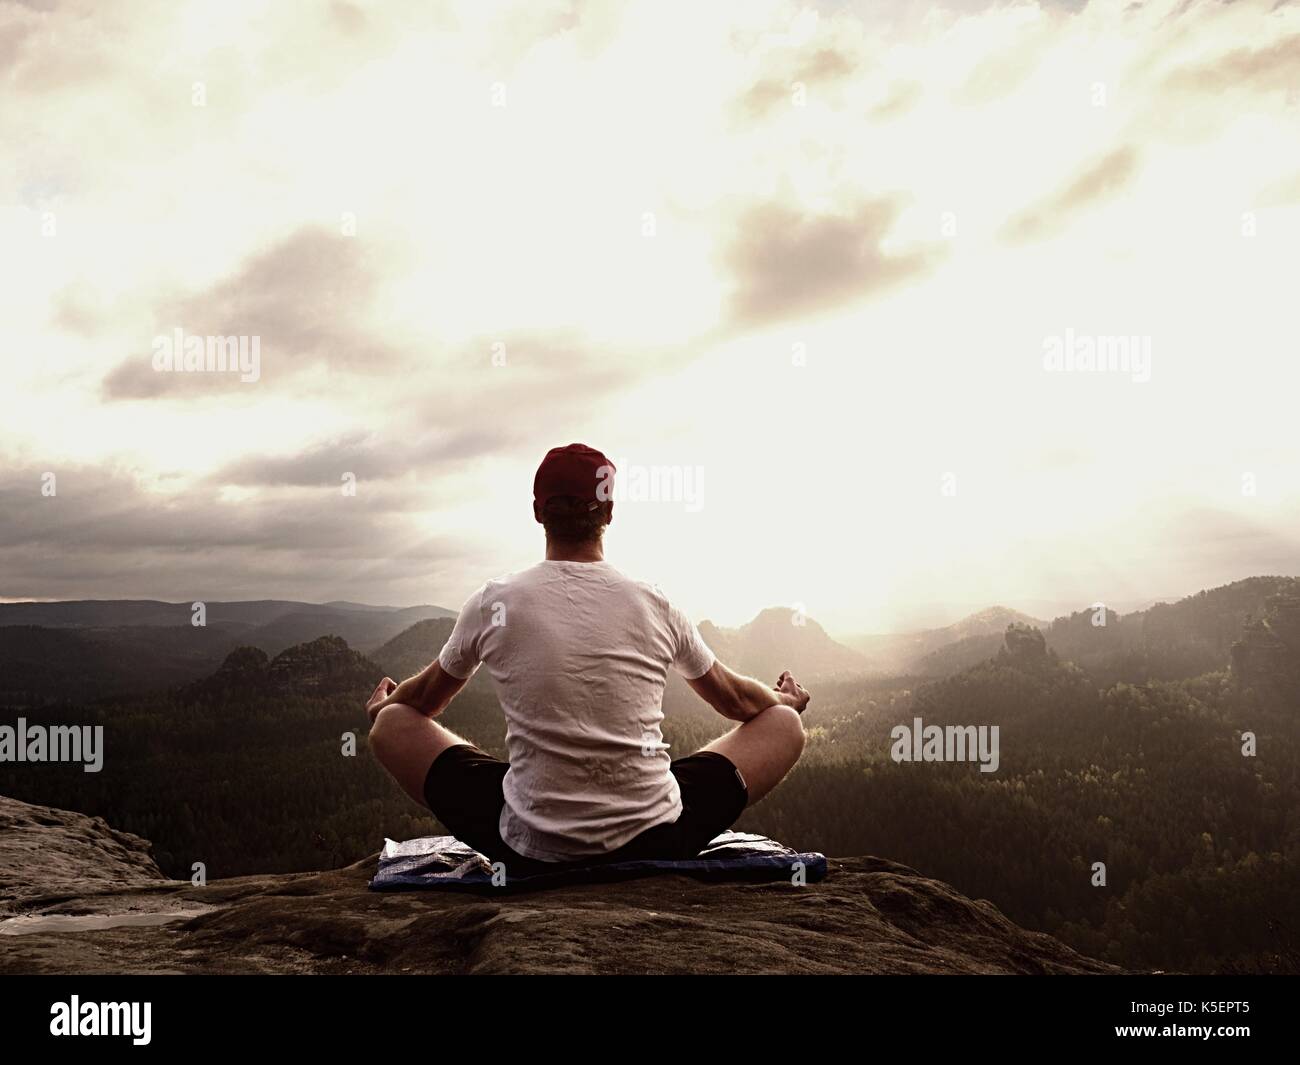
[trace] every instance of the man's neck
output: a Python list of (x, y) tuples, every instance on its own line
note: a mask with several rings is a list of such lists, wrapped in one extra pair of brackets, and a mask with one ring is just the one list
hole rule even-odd
[(547, 539), (545, 559), (549, 561), (602, 562), (604, 559), (602, 542), (577, 544), (554, 541)]

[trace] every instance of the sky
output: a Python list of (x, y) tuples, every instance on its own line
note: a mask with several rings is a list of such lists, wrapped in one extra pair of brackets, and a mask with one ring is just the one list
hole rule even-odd
[[(431, 4), (0, 0), (0, 598), (304, 599), (457, 606), (486, 578), (533, 563), (544, 545), (531, 513), (531, 476), (547, 448), (580, 440), (604, 450), (621, 472), (606, 556), (661, 587), (693, 617), (738, 625), (769, 605), (795, 606), (839, 634), (941, 622), (995, 603), (1037, 611), (1187, 594), (1253, 574), (1300, 573), (1300, 316), (1300, 12), (1290, 2), (792, 3), (559, 2)], [(246, 372), (166, 365), (176, 334), (185, 338), (245, 337)]]

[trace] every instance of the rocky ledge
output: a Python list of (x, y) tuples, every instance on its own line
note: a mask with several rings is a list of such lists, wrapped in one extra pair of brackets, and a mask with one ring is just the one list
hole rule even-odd
[(1100, 974), (1120, 971), (1076, 953), (1048, 935), (1022, 930), (986, 901), (971, 901), (949, 886), (899, 864), (872, 857), (833, 860), (827, 880), (800, 888), (787, 883), (707, 883), (679, 876), (575, 886), (498, 898), (448, 893), (375, 893), (366, 889), (377, 857), (329, 872), (252, 876), (211, 882), (203, 888), (161, 877), (144, 840), (112, 829), (102, 819), (0, 798), (0, 974), (77, 973), (909, 973)]

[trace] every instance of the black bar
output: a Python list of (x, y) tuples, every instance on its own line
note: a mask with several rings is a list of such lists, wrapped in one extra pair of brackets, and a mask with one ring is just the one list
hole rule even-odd
[[(677, 1055), (695, 1042), (732, 1044), (754, 1039), (777, 1055), (827, 1051), (848, 1039), (869, 1057), (895, 1046), (925, 1051), (941, 1047), (981, 1052), (1022, 1049), (1046, 1052), (1131, 1046), (1137, 1051), (1237, 1053), (1279, 1048), (1294, 1039), (1295, 978), (1187, 976), (1085, 977), (967, 977), (885, 976), (824, 980), (781, 978), (581, 978), (561, 984), (558, 977), (487, 982), (460, 977), (336, 976), (61, 976), (0, 979), (0, 1045), (7, 1053), (19, 1046), (39, 1053), (95, 1054), (114, 1045), (132, 1053), (237, 1051), (281, 1045), (336, 1054), (355, 1051), (384, 1057), (412, 1052), (477, 1056), (514, 1043), (541, 1055), (556, 1052), (567, 1042), (612, 1039), (611, 1050), (639, 1045)], [(51, 1035), (55, 1004), (71, 1005), (74, 994), (83, 1012), (87, 1003), (149, 1003), (148, 1044), (124, 1036)], [(1178, 1034), (1178, 1029), (1208, 1028), (1213, 1034)], [(1152, 1034), (1118, 1034), (1120, 1029), (1155, 1029)]]

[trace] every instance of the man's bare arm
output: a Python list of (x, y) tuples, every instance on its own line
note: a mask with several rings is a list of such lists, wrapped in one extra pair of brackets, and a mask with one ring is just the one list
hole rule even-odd
[(387, 677), (383, 678), (367, 704), (367, 711), (372, 721), (381, 709), (391, 704), (400, 703), (408, 705), (431, 717), (441, 714), (454, 697), (467, 684), (467, 679), (458, 678), (442, 669), (436, 658), (420, 673), (397, 684)]
[(772, 688), (755, 679), (736, 673), (718, 660), (703, 676), (686, 681), (697, 694), (723, 716), (729, 719), (743, 722), (749, 720), (769, 707), (777, 704), (789, 706), (801, 713), (810, 699), (809, 693), (803, 689), (788, 671), (782, 673), (777, 687)]

